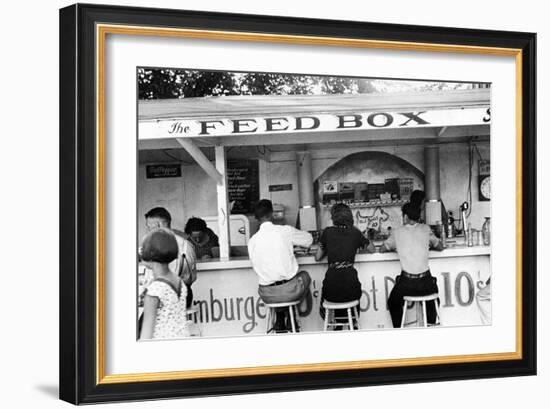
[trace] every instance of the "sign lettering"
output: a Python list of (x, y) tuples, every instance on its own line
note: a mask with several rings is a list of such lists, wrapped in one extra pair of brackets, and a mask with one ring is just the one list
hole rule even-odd
[[(208, 332), (210, 327), (214, 328), (220, 325), (234, 325), (238, 333), (246, 334), (264, 331), (265, 320), (267, 316), (267, 310), (264, 303), (255, 292), (249, 293), (241, 288), (232, 296), (223, 295), (223, 288), (208, 288), (202, 295), (192, 302), (200, 312), (194, 319)], [(458, 308), (468, 308), (473, 304), (475, 297), (475, 284), (471, 274), (467, 272), (459, 272), (454, 277), (448, 272), (442, 272), (443, 280), (439, 282), (440, 288), (440, 307), (444, 310)], [(383, 315), (389, 321), (389, 313), (387, 301), (395, 282), (395, 275), (373, 276), (369, 280), (364, 282), (359, 307), (362, 316), (370, 314), (370, 317)], [(311, 290), (306, 296), (305, 300), (299, 306), (298, 311), (303, 323), (307, 320), (313, 320), (322, 326), (322, 322), (318, 316), (319, 306), (321, 302), (321, 292), (317, 290), (321, 283), (314, 279), (311, 285)], [(478, 313), (474, 312), (474, 321)], [(252, 289), (256, 290), (257, 286), (255, 284)]]
[(490, 107), (479, 107), (471, 108), (465, 108), (440, 109), (428, 111), (406, 111), (390, 112), (384, 111), (329, 114), (295, 115), (271, 117), (256, 117), (242, 118), (220, 117), (216, 119), (171, 119), (143, 120), (139, 122), (139, 140), (181, 137), (214, 137), (245, 134), (279, 133), (320, 131), (325, 132), (344, 130), (373, 129), (393, 129), (419, 127), (434, 127), (476, 125), (482, 125), (490, 123), (491, 119)]

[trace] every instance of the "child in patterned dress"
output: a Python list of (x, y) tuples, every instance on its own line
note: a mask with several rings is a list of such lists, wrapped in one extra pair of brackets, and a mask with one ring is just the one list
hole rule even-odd
[(154, 279), (147, 287), (144, 298), (143, 318), (140, 335), (140, 339), (158, 339), (179, 338), (189, 336), (188, 325), (186, 314), (186, 304), (187, 288), (180, 277), (169, 268), (169, 264), (178, 257), (178, 247), (176, 239), (170, 230), (163, 228), (158, 228), (147, 234), (142, 241), (141, 250), (141, 260), (148, 268), (152, 270)]

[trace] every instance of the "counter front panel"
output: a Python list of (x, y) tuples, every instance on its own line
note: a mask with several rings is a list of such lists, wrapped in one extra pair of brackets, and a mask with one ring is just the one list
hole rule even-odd
[[(266, 307), (258, 295), (258, 280), (247, 258), (227, 261), (211, 261), (198, 264), (198, 280), (193, 284), (194, 302), (200, 312), (196, 315), (203, 336), (234, 336), (266, 333)], [(472, 247), (448, 249), (442, 252), (431, 252), (430, 269), (439, 286), (441, 320), (444, 326), (482, 325), (475, 297), (490, 275), (490, 247)], [(387, 300), (396, 276), (400, 271), (400, 265), (395, 253), (358, 254), (355, 266), (358, 272), (363, 291), (360, 301), (360, 321), (361, 329), (375, 329), (392, 328)], [(302, 331), (323, 331), (323, 322), (319, 313), (322, 283), (327, 269), (327, 262), (315, 262), (313, 257), (298, 257), (300, 268), (309, 272), (312, 279), (311, 294), (299, 309)]]

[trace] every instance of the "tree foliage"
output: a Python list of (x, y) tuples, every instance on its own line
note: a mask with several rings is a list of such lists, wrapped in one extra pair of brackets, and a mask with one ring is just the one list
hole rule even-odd
[(347, 94), (406, 91), (424, 91), (424, 92), (471, 88), (476, 84), (441, 82), (380, 80), (362, 78), (273, 73), (239, 73), (223, 71), (210, 71), (175, 69), (165, 69), (139, 68), (138, 73), (139, 99), (158, 99), (200, 97), (228, 95), (297, 95), (320, 94)]
[(369, 80), (356, 78), (283, 74), (273, 73), (237, 73), (217, 71), (184, 70), (176, 69), (157, 69), (139, 68), (138, 73), (139, 99), (155, 99), (178, 98), (231, 95), (293, 95), (362, 93), (375, 91), (374, 87), (370, 86)]

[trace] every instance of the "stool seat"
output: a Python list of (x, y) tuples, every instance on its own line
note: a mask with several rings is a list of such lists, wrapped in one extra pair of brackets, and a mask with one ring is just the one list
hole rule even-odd
[(324, 301), (322, 306), (326, 309), (345, 309), (354, 307), (358, 305), (359, 305), (359, 300), (354, 300), (354, 301), (339, 303)]
[(302, 300), (297, 300), (295, 301), (279, 303), (263, 303), (267, 306), (265, 307), (274, 308), (288, 307), (298, 305), (301, 301)]
[[(324, 325), (324, 331), (327, 331), (331, 327), (341, 327), (339, 328), (347, 327), (351, 331), (359, 328), (358, 316), (359, 318), (358, 310), (359, 300), (353, 300), (353, 301), (337, 303), (335, 302), (323, 301), (322, 305), (325, 310)], [(335, 315), (335, 310), (346, 310), (347, 318), (337, 317)]]
[(412, 302), (431, 301), (436, 299), (440, 297), (438, 293), (428, 295), (424, 296), (404, 296), (403, 298), (405, 301)]
[(403, 296), (403, 309), (401, 323), (401, 328), (402, 328), (411, 323), (405, 323), (408, 303), (412, 303), (411, 307), (416, 303), (416, 321), (412, 322), (412, 324), (416, 323), (419, 326), (421, 321), (423, 327), (428, 327), (427, 319), (426, 302), (433, 301), (435, 306), (436, 318), (437, 325), (441, 325), (441, 319), (439, 311), (438, 301), (439, 295), (438, 293), (434, 293), (423, 296)]
[(295, 301), (276, 303), (264, 303), (268, 310), (266, 322), (266, 333), (272, 332), (271, 331), (270, 327), (273, 323), (273, 319), (275, 318), (275, 314), (272, 311), (279, 308), (288, 308), (289, 317), (291, 326), (291, 330), (290, 332), (294, 333), (298, 332), (299, 327), (299, 323), (298, 318), (299, 317), (298, 306), (302, 300), (295, 300)]

